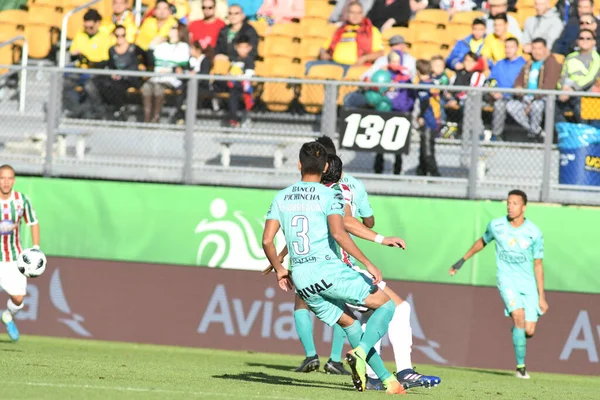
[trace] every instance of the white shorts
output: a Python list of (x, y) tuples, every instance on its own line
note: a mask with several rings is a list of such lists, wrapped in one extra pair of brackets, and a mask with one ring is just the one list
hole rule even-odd
[[(369, 272), (354, 265), (351, 268), (362, 274), (363, 274), (363, 276), (372, 281), (373, 277)], [(362, 306), (357, 306), (349, 304), (346, 304), (351, 310), (356, 311), (363, 313), (368, 311), (370, 310), (366, 307)], [(382, 280), (382, 281), (377, 284), (377, 287), (379, 287), (379, 289), (384, 290), (386, 286), (386, 282)]]
[(0, 287), (10, 295), (26, 295), (26, 291), (27, 281), (26, 277), (18, 270), (17, 266), (17, 262), (0, 262)]

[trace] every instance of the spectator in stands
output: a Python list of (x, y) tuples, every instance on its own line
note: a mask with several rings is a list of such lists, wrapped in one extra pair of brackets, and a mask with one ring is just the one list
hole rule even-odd
[(193, 20), (189, 25), (189, 33), (191, 42), (199, 42), (202, 48), (206, 48), (209, 46), (216, 48), (218, 36), (221, 29), (225, 27), (225, 22), (222, 20), (216, 17), (215, 12), (216, 4), (215, 0), (202, 0), (202, 7), (204, 18), (199, 20)]
[(291, 22), (296, 20), (300, 20), (305, 14), (305, 7), (304, 0), (265, 0), (257, 13), (258, 16), (267, 18), (271, 20), (276, 24)]
[(524, 25), (523, 40), (523, 51), (528, 54), (531, 53), (531, 43), (534, 38), (544, 38), (550, 48), (560, 35), (561, 31), (562, 22), (557, 10), (550, 5), (550, 0), (535, 0), (536, 15), (527, 18)]
[[(596, 38), (600, 32), (599, 29), (598, 31), (599, 26), (597, 18), (593, 14), (583, 14), (580, 18), (579, 23), (580, 29), (588, 29), (595, 33)], [(575, 36), (572, 42), (568, 44), (567, 48), (567, 55), (578, 50), (578, 43), (577, 36)], [(562, 50), (562, 43), (561, 45), (561, 52)]]
[[(506, 15), (508, 11), (508, 5), (507, 0), (489, 0), (488, 4), (489, 6), (489, 15), (486, 20), (486, 25), (487, 31), (485, 32), (489, 35), (494, 32), (494, 17), (502, 14)], [(521, 43), (522, 39), (522, 32), (519, 24), (517, 20), (512, 16), (507, 16), (508, 26), (508, 32), (518, 39)]]
[[(514, 87), (518, 89), (527, 89), (534, 90), (538, 89), (549, 90), (555, 90), (561, 73), (561, 66), (554, 57), (550, 53), (544, 38), (537, 38), (532, 41), (532, 60), (527, 62), (520, 72), (515, 82)], [(545, 96), (524, 95), (526, 96), (515, 96), (507, 103), (507, 111), (519, 125), (528, 130), (528, 135), (533, 138), (540, 138), (543, 131), (542, 124), (545, 107)]]
[[(430, 61), (426, 60), (417, 60), (417, 68), (419, 84), (425, 86), (419, 89), (417, 93), (419, 106), (418, 105), (419, 113), (417, 119), (417, 124), (420, 135), (420, 142), (419, 163), (416, 171), (417, 175), (422, 176), (430, 175), (439, 177), (440, 175), (435, 157), (435, 140), (439, 133), (441, 125), (441, 112), (439, 102), (434, 102), (434, 97), (439, 91), (433, 87), (432, 71)], [(430, 90), (425, 87), (430, 85)]]
[(152, 53), (154, 62), (154, 72), (158, 75), (151, 78), (141, 86), (144, 110), (144, 122), (159, 122), (166, 89), (176, 90), (180, 88), (182, 83), (178, 78), (168, 75), (175, 73), (181, 74), (189, 67), (190, 53), (188, 34), (186, 26), (178, 22), (169, 31), (168, 40), (158, 44)]
[(158, 0), (155, 7), (154, 15), (147, 18), (140, 27), (137, 39), (135, 43), (145, 51), (152, 50), (157, 46), (167, 40), (170, 36), (171, 29), (177, 26), (178, 21), (172, 14), (171, 5), (165, 0)]
[(600, 55), (595, 51), (596, 43), (596, 37), (593, 31), (586, 29), (582, 29), (579, 34), (578, 41), (579, 51), (570, 54), (565, 58), (558, 85), (558, 89), (567, 93), (558, 97), (556, 119), (557, 122), (565, 121), (564, 113), (568, 111), (573, 112), (573, 119), (577, 122), (581, 122), (580, 109), (581, 97), (572, 97), (567, 94), (571, 91), (590, 91), (600, 73)]
[[(170, 7), (172, 16), (178, 21), (188, 25), (188, 18), (190, 11), (188, 0), (168, 0)], [(148, 8), (142, 20), (142, 24), (147, 18), (155, 16), (155, 12), (156, 8)]]
[[(229, 126), (234, 127), (239, 127), (241, 123), (241, 119), (238, 110), (242, 102), (246, 111), (250, 111), (253, 107), (254, 103), (252, 85), (251, 81), (230, 81), (227, 86), (229, 95), (228, 100), (228, 110)], [(251, 40), (247, 35), (240, 35), (234, 40), (235, 54), (231, 59), (231, 65), (229, 74), (233, 76), (243, 76), (249, 78), (254, 75), (255, 61)]]
[[(127, 40), (127, 29), (123, 26), (117, 25), (113, 33), (115, 37), (116, 44), (109, 49), (109, 59), (106, 67), (111, 70), (136, 71), (140, 69), (145, 70), (151, 68), (153, 62), (148, 53), (144, 51), (136, 45)], [(127, 93), (130, 88), (140, 89), (143, 80), (139, 77), (125, 76), (115, 74), (111, 76), (99, 76), (94, 79), (94, 83), (98, 90), (102, 102), (113, 107), (113, 115), (119, 119), (123, 117), (125, 102), (127, 98)]]
[(113, 14), (105, 18), (100, 26), (100, 30), (108, 34), (112, 34), (118, 24), (126, 29), (126, 41), (130, 43), (134, 43), (138, 28), (137, 27), (134, 14), (128, 9), (128, 0), (113, 0), (112, 4)]
[(475, 2), (471, 0), (441, 0), (439, 6), (441, 10), (446, 10), (451, 18), (456, 12), (466, 11), (470, 11), (476, 8), (477, 6)]
[(316, 61), (309, 61), (306, 65), (306, 71), (307, 75), (312, 66), (320, 64), (336, 64), (342, 66), (345, 71), (352, 66), (356, 66), (369, 65), (379, 57), (383, 55), (383, 47), (381, 33), (364, 14), (362, 6), (359, 2), (353, 1), (348, 7), (348, 19), (342, 26), (335, 31), (332, 38), (328, 40), (320, 50), (319, 59)]
[(555, 5), (555, 7), (561, 19), (562, 25), (567, 25), (570, 20), (578, 20), (577, 7), (578, 0), (558, 0)]
[[(493, 34), (488, 34), (485, 39), (481, 52), (482, 57), (487, 61), (490, 68), (494, 64), (503, 59), (506, 58), (505, 49), (505, 41), (510, 38), (515, 38), (512, 34), (507, 31), (508, 23), (506, 14), (499, 14), (494, 17), (494, 30)], [(522, 54), (520, 47), (520, 45), (517, 54), (520, 55)]]
[[(408, 72), (411, 79), (416, 76), (416, 59), (408, 53), (408, 49), (404, 37), (400, 35), (395, 35), (390, 38), (389, 42), (390, 50), (398, 52), (402, 55), (402, 65)], [(373, 64), (361, 77), (362, 80), (367, 80), (378, 70), (387, 68), (389, 62), (388, 55), (383, 55), (377, 59)]]
[[(586, 18), (583, 22), (582, 19), (584, 16), (593, 15), (593, 0), (577, 0), (577, 18), (571, 18), (568, 23), (564, 28), (561, 35), (555, 42), (552, 48), (552, 53), (556, 53), (564, 55), (571, 53), (573, 49), (569, 47), (574, 43), (577, 43), (578, 34), (580, 29), (590, 29), (590, 25), (595, 22)], [(597, 28), (591, 30), (596, 32), (596, 36), (600, 33)]]
[[(348, 20), (348, 9), (350, 4), (355, 2), (358, 0), (337, 0), (335, 6), (329, 19), (329, 23), (336, 23), (341, 26), (344, 22)], [(364, 15), (368, 14), (372, 7), (375, 0), (359, 0), (357, 1), (362, 5)]]
[[(526, 61), (522, 56), (518, 55), (519, 44), (516, 38), (510, 38), (505, 40), (505, 50), (506, 58), (496, 63), (491, 69), (491, 73), (488, 82), (489, 86), (500, 88), (513, 88), (514, 84)], [(509, 93), (495, 92), (490, 94), (491, 102), (494, 106), (492, 126), (492, 134), (497, 138), (501, 138), (505, 125), (507, 104), (512, 96)]]
[(264, 0), (228, 0), (228, 4), (231, 11), (231, 7), (236, 6), (240, 7), (246, 17), (250, 20), (255, 20), (257, 13), (261, 6)]
[(80, 63), (92, 68), (104, 68), (108, 59), (108, 51), (111, 45), (111, 39), (110, 35), (104, 32), (100, 31), (101, 16), (96, 9), (89, 9), (84, 15), (84, 30), (76, 34), (69, 49), (72, 59), (77, 59)]
[(472, 22), (472, 34), (468, 36), (463, 40), (457, 41), (446, 61), (448, 68), (457, 71), (464, 69), (462, 61), (464, 57), (468, 52), (472, 52), (480, 56), (486, 34), (486, 29), (484, 20), (477, 18)]
[(250, 56), (254, 59), (257, 59), (258, 38), (258, 34), (254, 28), (245, 19), (245, 15), (242, 9), (239, 5), (231, 5), (228, 12), (229, 20), (229, 25), (222, 28), (219, 34), (215, 51), (216, 54), (215, 59), (234, 59), (236, 55), (235, 46), (235, 39), (239, 36), (246, 36), (250, 41), (251, 47), (252, 47)]
[[(483, 57), (480, 56), (473, 52), (468, 52), (465, 56), (462, 61), (464, 68), (458, 71), (452, 86), (459, 86), (482, 87), (485, 81), (485, 75), (483, 72), (486, 66)], [(448, 120), (454, 128), (462, 124), (462, 113), (464, 102), (467, 96), (466, 91), (458, 92), (451, 92), (449, 91), (445, 93), (446, 101), (446, 112)]]
[[(203, 2), (199, 1), (190, 1), (190, 21), (203, 20), (205, 17), (204, 13), (202, 9)], [(215, 6), (214, 13), (215, 17), (223, 21), (227, 20), (228, 7), (227, 0), (215, 0)]]
[(402, 26), (407, 27), (411, 16), (410, 0), (375, 0), (372, 7), (368, 13), (366, 14), (368, 19), (382, 32), (394, 26)]

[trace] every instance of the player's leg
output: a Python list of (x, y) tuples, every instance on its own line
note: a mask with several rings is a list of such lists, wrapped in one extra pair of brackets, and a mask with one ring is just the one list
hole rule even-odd
[(525, 331), (526, 339), (530, 339), (534, 336), (537, 324), (539, 317), (543, 314), (539, 306), (539, 296), (536, 291), (530, 294), (522, 294), (523, 299), (524, 303), (525, 319)]
[(345, 369), (341, 361), (341, 359), (344, 343), (346, 337), (346, 333), (342, 327), (338, 324), (334, 324), (333, 328), (332, 343), (330, 357), (324, 367), (325, 372), (332, 374), (341, 375), (350, 375), (350, 372)]
[(516, 375), (518, 378), (529, 379), (525, 366), (526, 348), (525, 321), (525, 312), (523, 299), (518, 290), (509, 284), (503, 284), (498, 287), (505, 306), (506, 314), (510, 316), (513, 322), (512, 337), (516, 361)]
[(27, 280), (25, 276), (18, 271), (16, 262), (7, 262), (3, 263), (0, 263), (0, 283), (2, 287), (10, 296), (7, 305), (7, 309), (2, 314), (1, 318), (3, 323), (6, 327), (9, 336), (13, 341), (17, 341), (19, 338), (19, 332), (14, 321), (14, 316), (23, 308), (24, 304), (23, 302), (26, 291)]
[(299, 367), (295, 369), (295, 372), (309, 372), (317, 370), (320, 366), (319, 358), (316, 352), (313, 335), (313, 324), (308, 305), (296, 294), (295, 298), (294, 317), (296, 331), (305, 352), (305, 358)]

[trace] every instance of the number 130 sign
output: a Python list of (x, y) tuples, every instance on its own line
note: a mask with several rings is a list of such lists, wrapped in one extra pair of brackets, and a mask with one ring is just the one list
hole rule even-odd
[(365, 151), (383, 153), (403, 153), (408, 154), (409, 148), (411, 125), (409, 114), (391, 113), (365, 109), (366, 110), (351, 109), (353, 110), (342, 110), (339, 123), (340, 133), (340, 147), (350, 149), (357, 151)]

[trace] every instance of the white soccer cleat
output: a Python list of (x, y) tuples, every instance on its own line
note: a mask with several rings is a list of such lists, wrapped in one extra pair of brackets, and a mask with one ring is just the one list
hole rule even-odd
[(520, 379), (530, 379), (530, 377), (527, 372), (525, 367), (521, 367), (516, 369), (516, 373), (515, 376)]

